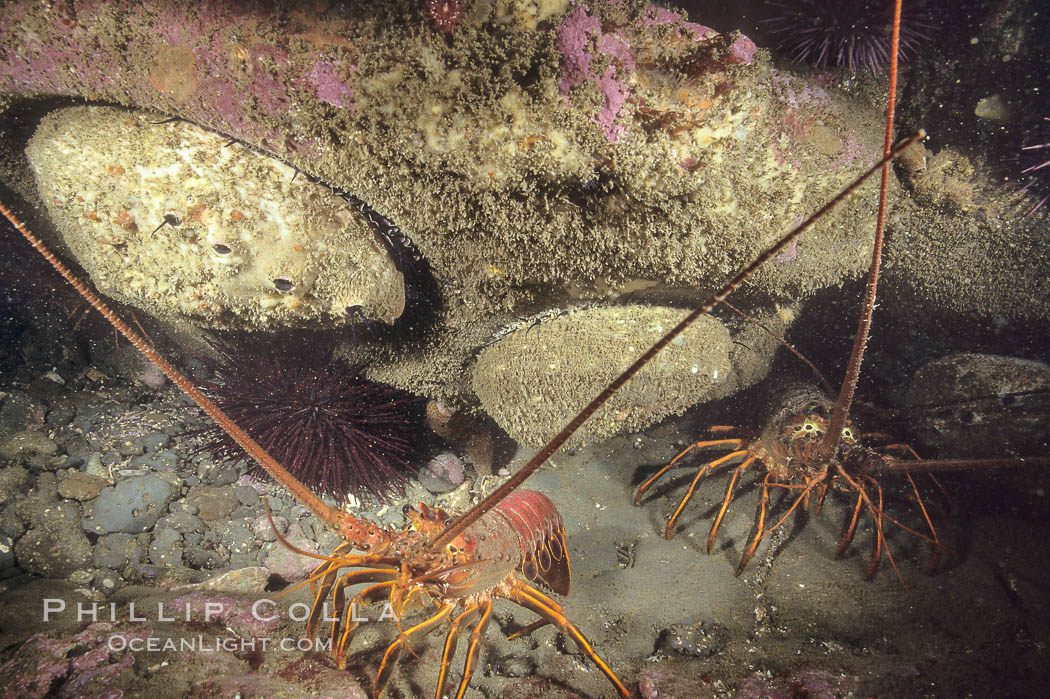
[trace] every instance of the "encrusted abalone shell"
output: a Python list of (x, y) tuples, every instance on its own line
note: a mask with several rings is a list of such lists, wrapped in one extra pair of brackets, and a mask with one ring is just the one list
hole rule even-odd
[(214, 328), (268, 330), (292, 327), (338, 327), (361, 317), (391, 323), (402, 313), (405, 301), (404, 281), (384, 242), (362, 214), (325, 185), (306, 179), (285, 163), (189, 123), (139, 111), (89, 105), (60, 110), (44, 117), (27, 150), (43, 200), (66, 244), (100, 290), (114, 298), (165, 317), (188, 320)]

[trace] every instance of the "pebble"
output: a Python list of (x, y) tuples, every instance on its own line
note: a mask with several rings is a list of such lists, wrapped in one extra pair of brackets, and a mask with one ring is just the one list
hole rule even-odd
[(0, 410), (0, 431), (9, 434), (23, 431), (31, 424), (32, 416), (44, 414), (44, 405), (23, 392), (12, 390), (4, 398)]
[(164, 449), (156, 452), (148, 451), (144, 454), (137, 456), (131, 460), (130, 466), (135, 467), (141, 467), (153, 471), (174, 471), (179, 465), (179, 458), (172, 450)]
[(144, 452), (155, 453), (171, 444), (171, 439), (167, 434), (160, 432), (152, 433), (135, 438), (132, 442), (135, 445), (142, 448)]
[(156, 529), (153, 540), (149, 548), (149, 561), (155, 565), (168, 567), (181, 565), (183, 556), (183, 545), (181, 537), (178, 532), (170, 529)]
[(183, 534), (193, 532), (200, 534), (205, 531), (205, 526), (203, 521), (194, 514), (180, 508), (173, 511), (161, 519), (158, 523), (158, 528), (162, 527), (171, 529)]
[(453, 490), (466, 479), (466, 468), (463, 462), (456, 455), (446, 451), (434, 457), (419, 473), (419, 481), (421, 485), (433, 494), (445, 493)]
[(240, 503), (247, 507), (253, 507), (260, 502), (259, 494), (253, 486), (245, 485), (237, 485), (234, 489), (234, 493)]
[(704, 658), (719, 654), (726, 646), (729, 636), (727, 627), (715, 622), (705, 621), (693, 626), (687, 626), (673, 625), (663, 631), (658, 640), (658, 647), (685, 655)]
[(17, 433), (0, 443), (0, 458), (10, 461), (15, 461), (20, 457), (42, 456), (49, 457), (58, 453), (59, 448), (57, 444), (40, 431), (27, 430)]
[(142, 561), (143, 549), (136, 536), (125, 533), (114, 533), (100, 537), (94, 550), (94, 564), (99, 567), (122, 571), (127, 565), (139, 565)]
[(93, 551), (90, 542), (77, 525), (59, 521), (47, 526), (32, 528), (16, 542), (14, 550), (17, 563), (26, 572), (46, 578), (65, 578), (78, 569), (90, 567), (93, 556)]
[(20, 466), (11, 466), (0, 471), (0, 506), (4, 505), (13, 500), (28, 489), (30, 481), (28, 471), (24, 468)]
[[(130, 583), (166, 586), (200, 580), (219, 571), (214, 589), (262, 591), (274, 573), (289, 580), (302, 580), (317, 566), (317, 560), (297, 555), (278, 542), (261, 500), (265, 497), (273, 507), (277, 529), (303, 550), (329, 552), (343, 541), (320, 525), (303, 506), (264, 479), (246, 476), (247, 462), (217, 464), (208, 454), (195, 454), (179, 432), (199, 426), (200, 420), (173, 405), (186, 401), (158, 394), (146, 399), (115, 382), (81, 388), (84, 373), (71, 372), (66, 385), (50, 399), (35, 399), (15, 391), (0, 396), (0, 443), (21, 465), (0, 464), (0, 581), (7, 586), (24, 584), (35, 576), (66, 579), (100, 600)], [(434, 501), (418, 484), (411, 484), (422, 500)]]
[(193, 585), (193, 589), (246, 593), (263, 593), (269, 580), (270, 572), (263, 566), (252, 566), (229, 571), (216, 576), (204, 582)]
[(6, 578), (19, 573), (15, 565), (14, 544), (11, 536), (0, 536), (0, 578)]
[(103, 477), (108, 479), (109, 475), (109, 471), (102, 462), (101, 458), (101, 454), (97, 452), (93, 452), (88, 458), (86, 463), (85, 472), (95, 475)]
[(238, 500), (232, 488), (226, 487), (199, 486), (192, 488), (185, 499), (198, 508), (200, 519), (210, 523), (225, 519), (238, 507)]
[(96, 499), (88, 505), (82, 524), (86, 531), (100, 534), (114, 532), (137, 533), (148, 529), (153, 526), (163, 513), (174, 494), (175, 489), (169, 482), (154, 474), (135, 477), (119, 482), (114, 486), (104, 488)]
[[(262, 563), (270, 572), (289, 582), (295, 581), (305, 578), (317, 565), (317, 560), (309, 557), (300, 555), (276, 542)], [(313, 542), (304, 535), (302, 527), (296, 523), (289, 526), (286, 537), (291, 544), (305, 551), (312, 553), (317, 553), (317, 549)]]
[(101, 490), (109, 484), (106, 479), (96, 475), (84, 472), (75, 471), (62, 476), (59, 480), (57, 486), (58, 493), (61, 497), (81, 501), (91, 500), (97, 497)]

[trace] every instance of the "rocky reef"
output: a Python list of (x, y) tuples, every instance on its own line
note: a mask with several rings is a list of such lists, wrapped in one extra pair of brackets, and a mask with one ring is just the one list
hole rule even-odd
[[(476, 402), (474, 356), (514, 319), (595, 302), (645, 304), (665, 293), (688, 305), (705, 295), (868, 165), (879, 151), (878, 111), (825, 86), (774, 68), (747, 36), (715, 30), (648, 2), (487, 1), (466, 2), (458, 21), (437, 26), (418, 1), (395, 0), (315, 13), (282, 7), (170, 2), (98, 3), (90, 13), (46, 11), (31, 3), (11, 3), (1, 10), (0, 88), (11, 111), (39, 96), (75, 95), (184, 118), (265, 151), (359, 198), (398, 224), (424, 261), (428, 292), (412, 318), (378, 341), (348, 342), (342, 354), (368, 364), (371, 377), (460, 406)], [(875, 197), (860, 195), (756, 277), (748, 292), (753, 304), (797, 302), (862, 270), (870, 249)], [(111, 274), (99, 283), (117, 296), (168, 319), (186, 316), (184, 306), (144, 302)], [(295, 293), (271, 289), (282, 270), (253, 263), (258, 291), (284, 315)], [(656, 400), (635, 411), (655, 421), (675, 410)], [(573, 376), (580, 393), (597, 393), (605, 378)], [(31, 202), (38, 197), (10, 168), (10, 186)], [(520, 394), (538, 393), (531, 372), (517, 372)], [(146, 261), (121, 274), (152, 280)], [(224, 325), (204, 312), (193, 319), (207, 328)], [(238, 327), (276, 327), (276, 323), (243, 320)], [(343, 272), (326, 263), (324, 274), (340, 278)], [(178, 232), (167, 225), (156, 236), (175, 237)]]

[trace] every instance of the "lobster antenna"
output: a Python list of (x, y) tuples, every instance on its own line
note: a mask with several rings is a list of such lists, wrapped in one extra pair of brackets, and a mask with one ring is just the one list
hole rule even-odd
[(1029, 466), (1050, 467), (1050, 456), (1045, 457), (1029, 457), (974, 459), (912, 460), (890, 460), (883, 463), (881, 467), (886, 472), (910, 473), (917, 472), (938, 472), (983, 469), (1010, 468), (1020, 466)]
[[(882, 166), (878, 213), (871, 261), (863, 306), (848, 365), (838, 398), (824, 438), (818, 447), (818, 452), (826, 458), (830, 457), (837, 448), (853, 400), (865, 348), (867, 344), (877, 292), (885, 227), (890, 170), (888, 160)], [(886, 125), (884, 141), (884, 156), (890, 152), (894, 123), (899, 51), (901, 7), (902, 0), (895, 0), (892, 31)]]
[(432, 551), (444, 546), (518, 487), (559, 449), (600, 406), (604, 403), (660, 351), (674, 340), (690, 325), (722, 301), (769, 260), (774, 257), (863, 184), (881, 168), (885, 167), (902, 152), (926, 136), (925, 131), (921, 129), (891, 151), (887, 152), (882, 159), (796, 228), (787, 234), (729, 281), (722, 289), (691, 312), (615, 379), (584, 408), (523, 467), (477, 505), (445, 529), (430, 545)]
[(727, 307), (748, 322), (756, 326), (765, 332), (779, 344), (785, 348), (793, 354), (809, 368), (814, 375), (820, 382), (829, 395), (834, 392), (830, 383), (821, 371), (799, 350), (793, 345), (777, 334), (755, 318), (746, 313), (732, 304), (728, 300), (724, 300), (720, 303)]
[(365, 549), (382, 539), (384, 532), (372, 523), (354, 517), (347, 512), (330, 507), (302, 484), (224, 413), (221, 409), (166, 360), (140, 335), (133, 330), (61, 261), (0, 201), (0, 212), (15, 228), (62, 276), (65, 280), (119, 332), (162, 371), (169, 379), (185, 393), (279, 483), (287, 489), (295, 498), (335, 531)]

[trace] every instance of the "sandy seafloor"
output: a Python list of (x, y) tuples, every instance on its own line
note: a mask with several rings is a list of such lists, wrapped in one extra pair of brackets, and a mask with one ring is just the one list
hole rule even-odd
[[(662, 539), (663, 524), (693, 472), (687, 468), (668, 484), (656, 487), (640, 508), (630, 504), (635, 485), (689, 442), (697, 423), (707, 424), (719, 410), (732, 415), (757, 404), (747, 393), (735, 400), (572, 455), (560, 455), (527, 483), (550, 496), (565, 519), (574, 585), (564, 604), (567, 613), (632, 690), (649, 697), (744, 696), (1036, 696), (1046, 684), (1050, 622), (1046, 579), (1050, 557), (1043, 543), (1049, 532), (1040, 480), (1017, 474), (967, 474), (944, 479), (955, 500), (955, 515), (943, 516), (934, 498), (928, 501), (945, 544), (952, 550), (934, 576), (925, 576), (928, 547), (891, 526), (887, 533), (904, 585), (885, 560), (873, 582), (863, 581), (871, 540), (870, 521), (863, 521), (853, 545), (841, 560), (831, 558), (848, 511), (847, 499), (829, 497), (820, 517), (803, 515), (762, 548), (741, 577), (734, 574), (741, 544), (752, 523), (757, 492), (746, 480), (725, 519), (714, 556), (703, 553), (709, 520), (724, 493), (725, 477), (710, 477), (682, 517), (675, 540)], [(113, 653), (97, 667), (112, 667), (105, 685), (130, 696), (358, 696), (359, 686), (369, 687), (393, 628), (391, 624), (365, 624), (355, 640), (348, 670), (340, 673), (326, 654), (294, 651)], [(28, 638), (40, 647), (40, 672), (45, 674), (53, 657), (40, 645), (42, 638), (76, 638), (67, 658), (91, 657), (108, 633), (212, 639), (245, 636), (244, 628), (220, 622), (160, 622), (147, 610), (145, 625), (128, 622), (127, 602), (146, 610), (192, 592), (183, 579), (150, 586), (128, 585), (103, 602), (117, 602), (116, 625), (95, 628), (62, 613), (45, 625), (40, 618), (43, 598), (88, 599), (68, 582), (23, 578), (7, 580), (0, 595), (0, 650), (9, 661)], [(529, 638), (506, 641), (492, 624), (467, 697), (614, 696), (609, 683), (550, 627)], [(439, 667), (442, 642), (437, 632), (404, 656), (385, 696), (430, 696)], [(101, 696), (100, 686), (76, 671), (56, 680), (49, 696)], [(887, 511), (910, 525), (920, 525), (913, 503), (893, 494), (887, 478)], [(178, 412), (171, 386), (125, 409)], [(507, 601), (495, 602), (495, 620), (512, 630), (533, 618)], [(297, 638), (303, 623), (285, 622), (265, 635)], [(9, 687), (25, 681), (26, 667), (8, 664)], [(267, 594), (258, 590), (231, 596), (246, 605)], [(672, 650), (673, 636), (683, 637), (694, 654)], [(196, 591), (209, 599), (230, 598), (224, 591)], [(458, 678), (465, 646), (463, 641), (451, 677)], [(310, 600), (304, 589), (282, 601)], [(176, 440), (175, 451), (188, 450), (188, 440)], [(530, 454), (519, 449), (511, 469)]]

